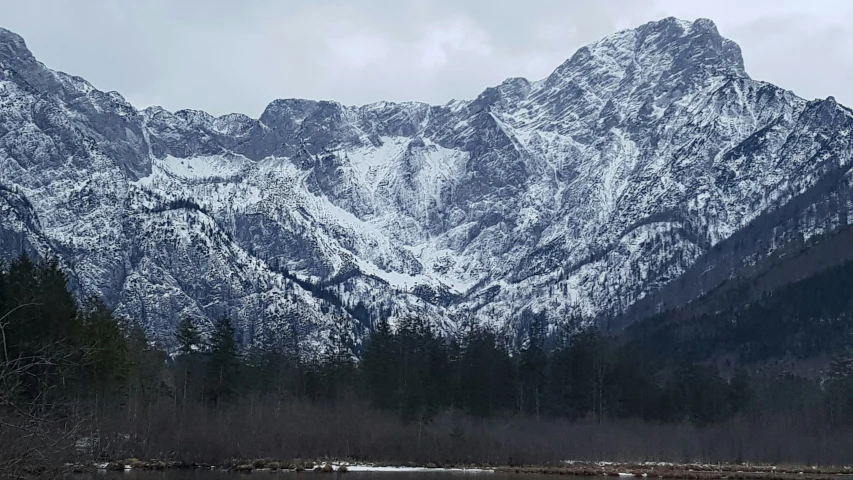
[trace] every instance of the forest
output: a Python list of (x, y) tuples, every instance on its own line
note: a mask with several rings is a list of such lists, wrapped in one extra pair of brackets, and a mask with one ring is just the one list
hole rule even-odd
[[(117, 318), (98, 298), (76, 299), (56, 262), (36, 262), (22, 255), (0, 270), (0, 332), (3, 336), (0, 369), (0, 474), (38, 473), (69, 464), (134, 458), (218, 465), (235, 458), (335, 459), (445, 465), (545, 465), (567, 460), (748, 462), (843, 464), (853, 459), (853, 354), (841, 348), (825, 373), (808, 375), (738, 361), (718, 369), (719, 363), (655, 343), (643, 343), (566, 323), (565, 328), (547, 328), (545, 314), (524, 313), (524, 343), (511, 345), (502, 334), (471, 322), (463, 323), (453, 336), (437, 331), (420, 318), (404, 318), (392, 325), (379, 318), (367, 342), (356, 350), (345, 331), (332, 332), (327, 350), (321, 358), (300, 358), (297, 338), (269, 339), (241, 349), (229, 318), (219, 318), (208, 336), (192, 318), (179, 319), (174, 334), (176, 349), (167, 351), (147, 339), (144, 330), (130, 319)], [(767, 312), (752, 306), (737, 315), (761, 315), (760, 328), (771, 313), (782, 320), (808, 297), (787, 294), (763, 299)], [(817, 297), (839, 319), (849, 318), (844, 309), (824, 296)], [(835, 285), (846, 271), (834, 270)], [(794, 307), (778, 307), (786, 298)], [(658, 355), (648, 344), (667, 353)]]
[[(675, 359), (680, 362), (692, 362), (728, 358), (739, 364), (753, 364), (787, 359), (794, 362), (843, 355), (853, 344), (853, 295), (853, 260), (848, 260), (797, 281), (785, 283), (775, 288), (767, 288), (768, 280), (760, 278), (735, 279), (684, 307), (667, 311), (627, 327), (621, 335), (636, 348), (659, 359)], [(803, 269), (798, 260), (791, 267)], [(769, 274), (780, 276), (778, 271)]]

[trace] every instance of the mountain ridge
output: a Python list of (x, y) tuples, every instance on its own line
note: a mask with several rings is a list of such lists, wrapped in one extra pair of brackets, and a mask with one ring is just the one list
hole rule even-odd
[[(709, 19), (690, 22), (669, 18), (617, 33), (582, 48), (542, 81), (510, 78), (473, 99), (434, 106), (416, 102), (379, 102), (355, 108), (328, 101), (281, 99), (272, 101), (257, 120), (239, 113), (215, 117), (195, 110), (136, 109), (116, 93), (101, 93), (84, 80), (47, 69), (30, 54), (20, 36), (0, 31), (0, 162), (0, 183), (19, 189), (40, 221), (0, 237), (39, 256), (58, 255), (68, 266), (83, 293), (100, 294), (118, 313), (141, 321), (155, 339), (168, 342), (178, 318), (189, 315), (207, 321), (219, 315), (232, 315), (247, 345), (273, 330), (295, 329), (315, 351), (322, 350), (335, 321), (346, 322), (356, 341), (377, 317), (425, 316), (443, 329), (470, 315), (513, 336), (523, 311), (547, 311), (551, 322), (618, 315), (680, 276), (717, 245), (766, 212), (774, 210), (815, 185), (838, 165), (850, 166), (851, 113), (831, 99), (811, 102), (746, 74), (738, 45), (722, 37)], [(320, 286), (338, 301), (326, 303), (293, 279)], [(806, 237), (822, 230), (800, 225), (792, 228)], [(7, 200), (1, 211), (21, 209)]]

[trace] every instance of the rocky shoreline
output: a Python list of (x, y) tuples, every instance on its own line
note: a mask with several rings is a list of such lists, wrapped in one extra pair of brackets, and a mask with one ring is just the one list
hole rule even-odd
[(498, 467), (494, 471), (503, 473), (561, 475), (574, 476), (656, 478), (667, 479), (708, 480), (724, 479), (745, 480), (820, 480), (837, 479), (838, 476), (853, 475), (853, 467), (828, 467), (792, 465), (708, 464), (646, 463), (618, 463), (602, 462), (594, 463), (568, 462), (562, 466), (552, 467)]
[(75, 466), (75, 472), (83, 472), (88, 470), (117, 471), (141, 470), (148, 471), (162, 471), (176, 469), (188, 469), (230, 471), (243, 473), (260, 472), (299, 472), (340, 473), (355, 472), (388, 471), (410, 472), (417, 471), (459, 471), (491, 473), (495, 471), (494, 467), (487, 465), (471, 465), (426, 463), (425, 465), (396, 463), (355, 463), (323, 460), (317, 461), (298, 459), (287, 461), (282, 461), (271, 459), (241, 460), (236, 459), (220, 464), (169, 462), (156, 460), (144, 461), (134, 458), (116, 461), (95, 463), (87, 467)]
[(77, 466), (74, 471), (81, 472), (92, 470), (113, 471), (146, 470), (199, 469), (246, 473), (257, 472), (308, 472), (333, 473), (394, 471), (401, 472), (434, 471), (448, 471), (540, 475), (556, 475), (586, 477), (621, 477), (702, 480), (730, 479), (737, 480), (837, 480), (839, 476), (853, 476), (853, 467), (786, 465), (774, 465), (675, 463), (566, 462), (557, 466), (495, 466), (483, 464), (447, 464), (429, 463), (421, 465), (408, 463), (357, 463), (327, 460), (316, 461), (299, 459), (284, 461), (271, 459), (241, 460), (232, 460), (219, 465), (160, 461), (143, 461), (132, 458), (124, 460), (92, 464), (85, 468)]

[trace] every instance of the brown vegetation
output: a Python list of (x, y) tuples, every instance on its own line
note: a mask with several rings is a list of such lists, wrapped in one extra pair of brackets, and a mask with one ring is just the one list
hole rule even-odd
[[(94, 442), (103, 447), (89, 452), (90, 463), (100, 458), (156, 458), (183, 465), (204, 464), (235, 468), (239, 463), (267, 469), (310, 470), (316, 465), (298, 458), (335, 459), (351, 463), (368, 461), (380, 465), (407, 465), (445, 467), (476, 467), (540, 465), (575, 469), (592, 468), (590, 464), (567, 466), (559, 462), (568, 459), (593, 462), (605, 459), (620, 462), (744, 462), (771, 464), (793, 462), (809, 465), (846, 465), (853, 457), (853, 429), (844, 426), (830, 427), (807, 415), (740, 418), (708, 427), (620, 421), (616, 422), (574, 421), (514, 416), (497, 419), (477, 419), (449, 411), (424, 424), (402, 422), (394, 415), (376, 411), (356, 401), (325, 405), (267, 397), (253, 397), (244, 402), (213, 407), (191, 403), (176, 411), (175, 404), (165, 401), (151, 405), (145, 414), (133, 417), (105, 413), (95, 419), (104, 431), (127, 432), (124, 442)], [(650, 473), (648, 465), (638, 463), (622, 472)], [(659, 468), (651, 473), (673, 475), (671, 471)], [(264, 460), (245, 460), (226, 465), (228, 458)], [(828, 473), (824, 468), (810, 473)], [(610, 471), (596, 467), (602, 475)], [(163, 452), (177, 452), (165, 458)]]
[(86, 420), (84, 416), (68, 414), (67, 406), (51, 400), (51, 391), (46, 389), (27, 401), (18, 401), (17, 397), (26, 387), (22, 379), (33, 376), (38, 372), (70, 362), (69, 354), (54, 352), (49, 344), (31, 355), (8, 359), (5, 349), (5, 316), (0, 316), (0, 337), (4, 348), (0, 353), (0, 475), (16, 478), (27, 476), (56, 476), (74, 470), (62, 464), (61, 460), (72, 454), (77, 439)]

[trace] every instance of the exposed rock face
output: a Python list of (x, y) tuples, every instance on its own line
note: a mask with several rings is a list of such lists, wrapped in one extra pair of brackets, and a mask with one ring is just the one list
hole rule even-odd
[[(434, 106), (418, 103), (380, 103), (358, 107), (296, 99), (274, 100), (257, 120), (237, 113), (216, 118), (198, 111), (137, 110), (116, 93), (101, 93), (82, 79), (50, 70), (35, 60), (19, 36), (0, 30), (0, 253), (11, 256), (22, 250), (59, 257), (84, 293), (99, 293), (120, 313), (141, 321), (156, 338), (168, 340), (177, 321), (185, 314), (207, 319), (226, 313), (236, 319), (245, 343), (283, 332), (296, 335), (309, 353), (323, 348), (333, 322), (345, 322), (358, 338), (374, 316), (425, 315), (441, 323), (468, 314), (511, 330), (522, 309), (547, 310), (554, 321), (576, 314), (587, 318), (618, 313), (679, 277), (717, 244), (743, 229), (750, 221), (835, 178), (849, 183), (851, 112), (831, 99), (810, 102), (746, 74), (738, 45), (721, 37), (710, 20), (687, 22), (670, 18), (614, 34), (583, 48), (541, 82), (512, 78), (471, 100)], [(832, 203), (837, 213), (821, 225), (785, 223), (790, 235), (808, 236), (846, 222), (850, 196)], [(312, 289), (299, 279), (321, 285)]]

